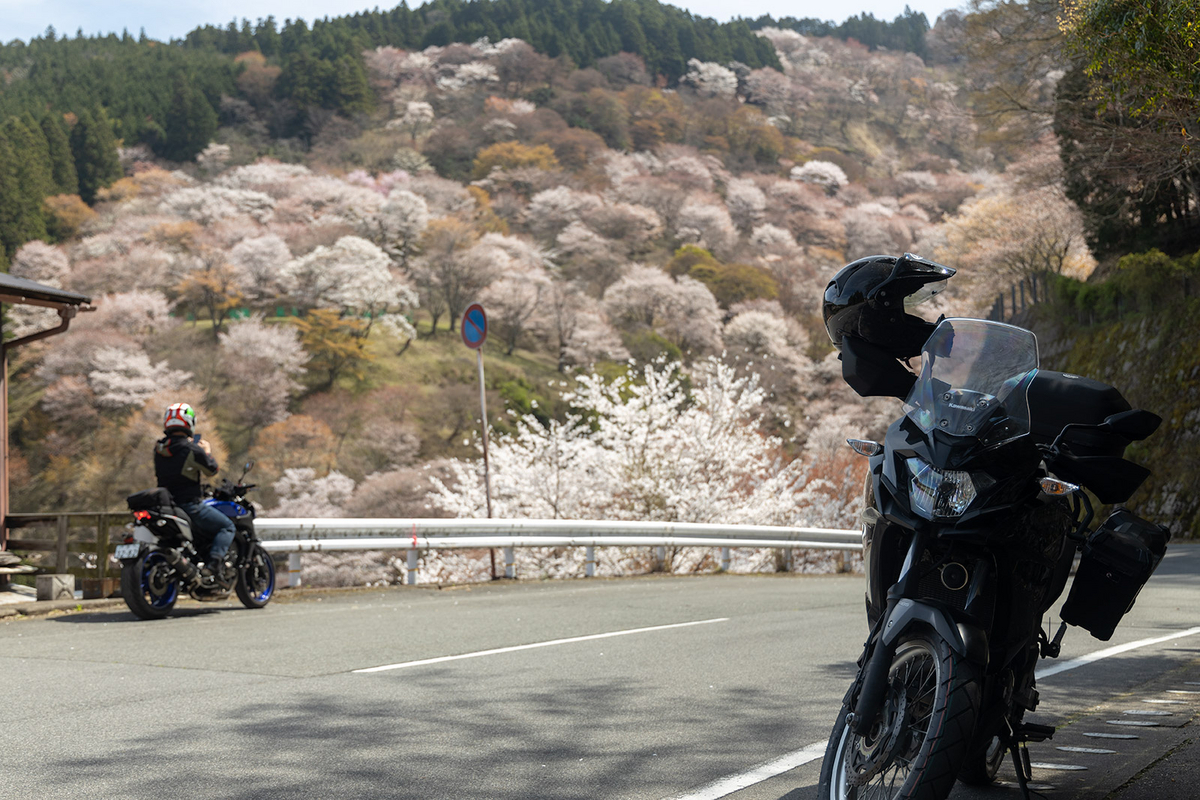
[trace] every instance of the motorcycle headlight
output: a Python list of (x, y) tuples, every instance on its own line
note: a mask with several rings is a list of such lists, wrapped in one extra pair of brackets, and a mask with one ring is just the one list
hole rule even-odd
[(968, 472), (964, 471), (940, 470), (918, 458), (908, 458), (906, 463), (911, 476), (910, 485), (910, 500), (913, 510), (928, 520), (952, 518), (962, 515), (977, 496), (977, 489)]

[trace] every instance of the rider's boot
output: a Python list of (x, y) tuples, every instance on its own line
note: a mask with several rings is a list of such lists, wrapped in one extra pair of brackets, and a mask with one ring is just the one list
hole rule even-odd
[(230, 563), (228, 553), (224, 556), (216, 559), (210, 558), (202, 569), (200, 573), (204, 582), (209, 585), (222, 584), (227, 582), (233, 570), (232, 564)]

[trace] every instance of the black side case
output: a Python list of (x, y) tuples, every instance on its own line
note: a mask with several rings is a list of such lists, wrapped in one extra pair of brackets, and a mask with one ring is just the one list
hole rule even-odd
[(1138, 594), (1163, 558), (1171, 534), (1167, 528), (1146, 521), (1126, 510), (1117, 510), (1089, 537), (1083, 548), (1081, 561), (1068, 598), (1062, 609), (1062, 621), (1088, 630), (1095, 638), (1105, 641), (1109, 640), (1122, 617), (1131, 609)]

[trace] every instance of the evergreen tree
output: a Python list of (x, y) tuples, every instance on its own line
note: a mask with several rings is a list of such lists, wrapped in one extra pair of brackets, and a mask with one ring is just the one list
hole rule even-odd
[(166, 119), (165, 136), (160, 152), (165, 158), (179, 162), (190, 161), (209, 144), (216, 132), (218, 125), (217, 115), (203, 93), (195, 87), (190, 79), (181, 75), (176, 77), (171, 107)]
[(21, 215), (22, 199), (19, 183), (16, 158), (7, 138), (0, 132), (0, 258), (3, 262), (3, 267), (7, 272), (8, 258), (24, 242), (18, 229), (18, 221)]
[(95, 201), (97, 192), (121, 177), (122, 172), (116, 150), (116, 144), (108, 117), (103, 108), (98, 106), (93, 114), (86, 111), (80, 114), (70, 138), (78, 179), (80, 197), (91, 206)]
[(349, 55), (342, 55), (335, 65), (335, 101), (339, 110), (348, 113), (367, 113), (373, 108), (374, 100), (364, 68), (359, 58)]
[(42, 118), (40, 126), (47, 142), (52, 178), (55, 188), (54, 194), (79, 194), (78, 177), (65, 126), (61, 115), (50, 111)]
[(14, 236), (22, 243), (29, 240), (46, 238), (47, 231), (42, 210), (42, 200), (54, 190), (50, 170), (48, 148), (39, 126), (28, 127), (22, 119), (13, 116), (3, 124), (3, 132), (14, 155), (19, 198), (18, 212), (12, 223)]

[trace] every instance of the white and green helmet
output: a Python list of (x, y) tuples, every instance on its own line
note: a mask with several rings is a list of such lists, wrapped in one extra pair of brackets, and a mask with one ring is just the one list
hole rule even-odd
[(165, 431), (180, 430), (190, 434), (195, 422), (195, 413), (191, 406), (185, 403), (177, 403), (170, 406), (166, 411), (164, 415), (163, 427)]

